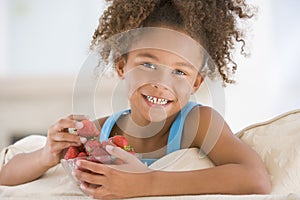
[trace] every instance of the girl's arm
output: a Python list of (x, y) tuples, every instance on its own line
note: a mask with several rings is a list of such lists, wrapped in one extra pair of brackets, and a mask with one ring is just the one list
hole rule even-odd
[(53, 125), (48, 129), (48, 134), (46, 143), (44, 147), (39, 150), (29, 153), (25, 153), (19, 154), (15, 156), (1, 169), (0, 174), (0, 185), (16, 185), (25, 183), (34, 180), (38, 178), (42, 175), (50, 168), (58, 164), (61, 158), (63, 150), (71, 146), (80, 146), (81, 142), (79, 136), (73, 135), (68, 133), (68, 128), (81, 128), (82, 124), (75, 122), (71, 114), (68, 118), (62, 119)]
[(46, 165), (43, 160), (43, 156), (42, 155), (43, 149), (41, 149), (31, 153), (24, 153), (18, 154), (11, 159), (1, 170), (0, 175), (0, 185), (16, 185), (31, 181), (38, 178), (39, 177), (47, 171), (51, 166)]
[[(104, 197), (107, 198), (119, 198), (139, 196), (176, 195), (193, 194), (265, 194), (270, 192), (271, 186), (268, 174), (264, 165), (259, 156), (249, 147), (233, 135), (231, 131), (220, 115), (210, 108), (205, 107), (199, 109), (201, 120), (197, 133), (193, 141), (192, 147), (197, 146), (207, 150), (208, 156), (217, 166), (207, 169), (179, 172), (175, 172), (153, 171), (145, 173), (130, 173), (115, 169), (111, 167), (85, 161), (80, 161), (80, 167), (88, 169), (93, 172), (93, 174), (76, 171), (77, 178), (84, 182), (96, 184), (101, 186), (97, 188), (91, 187), (87, 183), (82, 185), (83, 190), (88, 194), (96, 198)], [(214, 144), (211, 149), (208, 144)]]
[[(202, 170), (198, 170), (180, 173), (175, 173), (157, 172), (153, 173), (154, 181), (158, 176), (161, 184), (165, 181), (176, 184), (181, 184), (175, 181), (177, 177), (184, 182), (178, 191), (180, 193), (185, 191), (191, 194), (221, 193), (230, 194), (251, 194), (269, 193), (271, 189), (271, 185), (268, 173), (261, 159), (257, 153), (233, 134), (221, 115), (211, 108), (203, 106), (193, 110), (188, 117), (187, 120), (193, 123), (195, 119), (199, 119), (199, 127), (193, 137), (192, 147), (198, 147), (202, 149), (216, 166), (212, 168)], [(192, 124), (187, 124), (188, 131), (192, 126)], [(161, 187), (154, 189), (165, 188), (167, 186), (161, 185)], [(193, 134), (186, 131), (189, 136)]]
[[(215, 111), (208, 107), (201, 107), (198, 109), (193, 110), (190, 117), (196, 118), (195, 112), (199, 114), (199, 127), (191, 145), (202, 149), (216, 166), (208, 169), (180, 172), (167, 172), (157, 171), (147, 176), (151, 177), (152, 183), (151, 187), (152, 195), (161, 195), (199, 194), (262, 194), (269, 193), (271, 189), (270, 180), (266, 169), (258, 154), (234, 135), (222, 117)], [(190, 125), (186, 127), (192, 127)]]
[[(265, 194), (270, 192), (271, 186), (268, 174), (262, 161), (258, 155), (251, 148), (235, 137), (219, 115), (210, 109), (205, 108), (201, 111), (201, 119), (204, 120), (203, 116), (210, 115), (212, 111), (216, 118), (212, 117), (206, 118), (206, 120), (210, 118), (210, 122), (201, 124), (199, 128), (201, 134), (197, 134), (195, 140), (200, 142), (200, 146), (203, 144), (204, 136), (207, 136), (207, 141), (214, 141), (214, 136), (210, 136), (206, 134), (216, 135), (218, 131), (218, 125), (212, 123), (223, 124), (220, 135), (218, 135), (216, 143), (208, 154), (208, 157), (213, 161), (216, 166), (208, 169), (180, 172), (168, 172), (156, 171), (148, 175), (153, 180), (149, 190), (153, 193), (150, 195), (171, 195), (194, 194)], [(209, 149), (210, 144), (204, 146)], [(209, 130), (208, 126), (213, 127)], [(204, 135), (202, 131), (206, 132)]]

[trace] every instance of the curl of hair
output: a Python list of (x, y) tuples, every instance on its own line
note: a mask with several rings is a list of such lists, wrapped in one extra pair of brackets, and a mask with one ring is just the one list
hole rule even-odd
[[(216, 69), (209, 69), (212, 71), (219, 71), (225, 85), (234, 82), (230, 77), (237, 69), (237, 65), (232, 58), (236, 43), (242, 43), (240, 54), (245, 55), (245, 43), (244, 32), (238, 26), (242, 20), (249, 19), (253, 17), (252, 7), (246, 4), (245, 0), (106, 0), (109, 4), (99, 21), (99, 24), (93, 35), (93, 39), (91, 43), (91, 49), (97, 47), (103, 42), (113, 36), (123, 32), (142, 27), (163, 24), (169, 25), (182, 29), (189, 34), (192, 38), (201, 43), (214, 61)], [(105, 62), (114, 49), (117, 51), (119, 44), (129, 42), (120, 37), (120, 38), (103, 46), (100, 54)]]

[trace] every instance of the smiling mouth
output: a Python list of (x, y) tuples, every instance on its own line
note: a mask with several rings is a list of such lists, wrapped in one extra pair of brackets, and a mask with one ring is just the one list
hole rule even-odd
[(147, 95), (143, 95), (147, 101), (153, 104), (160, 105), (165, 105), (169, 103), (170, 102), (172, 101), (162, 98), (160, 98)]

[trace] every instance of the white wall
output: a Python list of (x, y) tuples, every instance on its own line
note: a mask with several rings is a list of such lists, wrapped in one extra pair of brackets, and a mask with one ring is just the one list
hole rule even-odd
[(250, 58), (238, 58), (239, 66), (237, 76), (238, 83), (234, 86), (230, 86), (226, 89), (227, 97), (226, 117), (233, 130), (237, 131), (252, 123), (264, 121), (274, 116), (292, 109), (300, 108), (300, 79), (299, 81), (300, 68), (298, 50), (300, 43), (300, 28), (299, 23), (300, 15), (299, 11), (300, 7), (300, 1), (294, 0), (281, 1), (279, 0), (270, 0), (258, 1), (253, 1), (259, 7), (257, 19), (253, 24), (253, 37), (251, 41), (250, 50), (252, 54)]
[(88, 47), (94, 30), (98, 22), (98, 18), (103, 10), (104, 1), (90, 0), (88, 2), (80, 0), (54, 0), (50, 1), (44, 0), (1, 0), (1, 8), (6, 10), (2, 14), (6, 20), (0, 25), (2, 30), (6, 32), (5, 36), (6, 46), (6, 64), (10, 67), (4, 66), (0, 68), (6, 68), (5, 74), (14, 76), (33, 75), (66, 74), (76, 74), (88, 51)]
[(7, 27), (6, 29), (7, 25), (7, 1), (1, 0), (0, 3), (0, 76), (6, 74), (8, 69), (7, 60)]
[(104, 1), (94, 0), (85, 1), (79, 0), (54, 0), (50, 1), (44, 0), (0, 0), (0, 149), (7, 145), (11, 135), (19, 136), (23, 134), (39, 133), (46, 134), (48, 127), (60, 118), (69, 115), (72, 111), (72, 97), (73, 85), (81, 65), (87, 57), (89, 45), (91, 39), (99, 18), (104, 8)]

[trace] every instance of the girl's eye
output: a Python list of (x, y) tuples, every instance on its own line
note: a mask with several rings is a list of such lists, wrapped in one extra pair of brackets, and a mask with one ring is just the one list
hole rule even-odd
[(180, 70), (177, 70), (177, 69), (173, 71), (174, 74), (183, 76), (184, 75), (188, 75), (186, 73)]
[(152, 69), (156, 69), (156, 66), (154, 64), (148, 63), (142, 63), (141, 65), (147, 68)]

